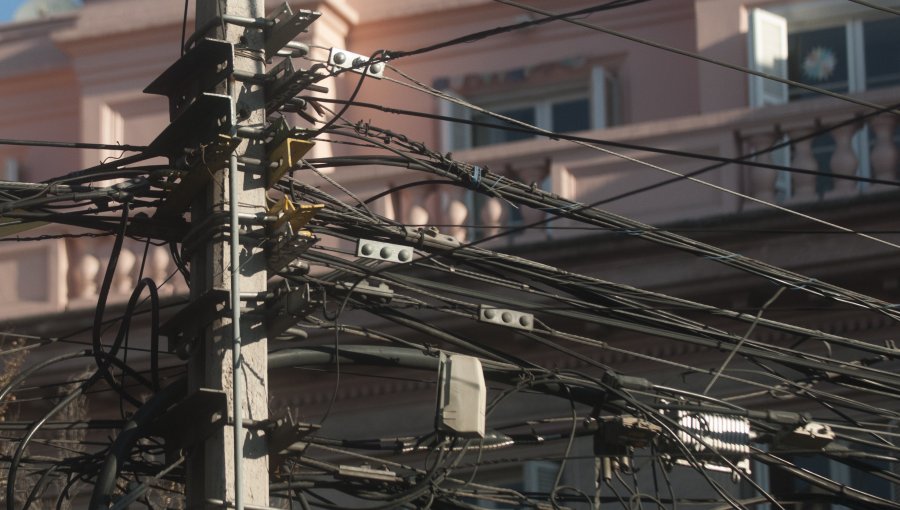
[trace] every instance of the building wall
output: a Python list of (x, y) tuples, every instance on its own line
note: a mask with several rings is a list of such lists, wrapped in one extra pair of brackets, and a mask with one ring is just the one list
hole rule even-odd
[[(748, 79), (743, 73), (660, 51), (569, 24), (555, 23), (396, 61), (394, 65), (428, 85), (580, 58), (602, 66), (616, 75), (621, 124), (578, 134), (618, 143), (662, 147), (729, 158), (868, 112), (866, 108), (825, 98), (752, 110), (748, 105)], [(0, 138), (148, 144), (168, 122), (165, 101), (140, 91), (179, 55), (182, 1), (86, 0), (82, 10), (56, 18), (0, 27)], [(604, 205), (609, 210), (654, 224), (697, 230), (704, 241), (894, 301), (899, 278), (893, 250), (855, 237), (783, 236), (776, 229), (811, 229), (810, 224), (767, 209), (747, 197), (776, 201), (776, 173), (734, 163), (702, 176), (707, 182), (743, 193), (743, 198), (686, 180)], [(758, 308), (771, 294), (769, 287), (705, 261), (651, 246), (622, 234), (571, 230), (539, 230), (488, 245), (586, 274), (738, 309)], [(0, 291), (0, 317), (21, 330), (46, 334), (89, 322), (112, 240), (86, 238), (0, 245), (0, 280), (13, 283)], [(525, 19), (520, 11), (487, 0), (407, 1), (336, 0), (298, 5), (325, 13), (305, 38), (316, 44), (370, 54), (378, 49), (407, 50)], [(670, 155), (616, 148), (654, 166), (650, 167), (592, 148), (553, 140), (537, 139), (453, 151), (455, 158), (476, 163), (585, 203), (603, 200), (674, 177), (659, 168), (685, 173), (709, 164)], [(659, 1), (590, 16), (585, 21), (741, 66), (748, 65), (748, 17), (752, 7), (777, 5), (770, 1), (732, 0)], [(388, 432), (399, 415), (412, 430), (429, 425), (433, 388), (429, 383), (349, 380), (342, 385), (334, 418), (353, 434)], [(375, 210), (409, 223), (468, 223), (472, 228), (453, 231), (463, 240), (485, 233), (477, 225), (510, 222), (510, 210), (476, 205), (468, 194), (424, 187), (375, 204)], [(896, 230), (896, 194), (886, 188), (850, 186), (821, 193), (797, 194), (783, 203), (854, 229)], [(0, 146), (0, 157), (18, 160), (21, 180), (35, 182), (99, 163), (116, 152)], [(327, 407), (333, 388), (330, 378), (279, 374), (272, 406), (297, 408), (314, 417)], [(826, 331), (880, 340), (896, 336), (893, 323), (862, 318), (862, 314), (843, 310), (834, 314), (790, 313), (783, 318)], [(718, 353), (674, 345), (632, 333), (584, 324), (582, 334), (628, 345), (646, 355), (692, 359), (711, 368), (722, 358)], [(443, 113), (436, 98), (386, 82), (367, 79), (358, 100), (432, 114)], [(353, 107), (345, 116), (404, 133), (438, 150), (443, 129), (433, 121)], [(332, 176), (364, 197), (419, 177), (397, 169), (340, 170)], [(867, 121), (873, 146), (842, 153), (858, 158), (880, 149), (887, 163), (871, 166), (872, 175), (895, 179), (897, 154), (893, 121)], [(120, 304), (132, 290), (143, 245), (127, 243), (112, 298)], [(653, 368), (639, 359), (582, 349), (585, 354), (632, 374)], [(153, 247), (147, 272), (159, 281), (175, 270), (164, 247)], [(333, 98), (347, 98), (356, 86), (358, 74), (325, 81)], [(858, 97), (881, 105), (896, 102), (898, 87), (860, 93)], [(550, 365), (578, 369), (585, 367), (549, 351), (531, 351)], [(559, 12), (588, 5), (589, 1), (536, 2), (543, 8)], [(319, 143), (314, 156), (360, 150)], [(514, 402), (504, 416), (520, 418), (533, 408)], [(809, 165), (809, 153), (797, 146), (793, 162)], [(182, 296), (187, 289), (175, 279), (164, 292)], [(576, 478), (588, 486), (591, 466), (581, 466)], [(807, 297), (788, 298), (799, 310), (812, 305)], [(75, 231), (54, 227), (21, 235)], [(313, 335), (312, 343), (330, 343), (330, 335)], [(740, 228), (764, 232), (754, 236), (733, 233)], [(359, 421), (367, 411), (379, 416), (371, 422)], [(846, 142), (856, 131), (833, 135)], [(390, 403), (395, 415), (377, 414)], [(313, 57), (326, 57), (325, 50), (314, 49)], [(465, 331), (465, 325), (450, 321), (447, 325)], [(579, 444), (579, 451), (589, 454), (590, 444)], [(795, 190), (805, 182), (794, 176)], [(778, 163), (769, 155), (757, 160)], [(666, 377), (683, 375), (672, 369)]]

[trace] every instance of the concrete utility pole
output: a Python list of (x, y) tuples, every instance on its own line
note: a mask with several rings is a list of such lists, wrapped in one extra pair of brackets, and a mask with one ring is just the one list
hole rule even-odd
[[(268, 456), (265, 438), (259, 433), (250, 433), (241, 423), (250, 419), (257, 422), (268, 418), (267, 343), (262, 317), (240, 314), (240, 293), (265, 293), (267, 277), (265, 257), (260, 247), (238, 242), (237, 213), (256, 215), (265, 210), (265, 175), (238, 166), (238, 158), (244, 156), (258, 160), (266, 159), (264, 144), (244, 140), (231, 157), (229, 167), (215, 174), (208, 190), (192, 205), (192, 223), (197, 224), (209, 217), (209, 228), (215, 231), (206, 247), (191, 259), (192, 298), (196, 299), (210, 289), (229, 289), (232, 296), (230, 303), (207, 331), (200, 350), (191, 356), (189, 381), (190, 389), (208, 388), (222, 390), (227, 394), (230, 423), (219, 429), (187, 460), (187, 488), (189, 508), (242, 508), (245, 503), (256, 507), (268, 505)], [(260, 28), (248, 28), (220, 22), (222, 15), (265, 19), (264, 0), (196, 0), (196, 27), (201, 28), (213, 23), (218, 26), (207, 34), (235, 44), (234, 72), (258, 76), (266, 71), (263, 54), (264, 34)], [(237, 126), (262, 126), (265, 120), (265, 94), (263, 86), (237, 81), (230, 77), (227, 89), (216, 92), (232, 95), (234, 103), (233, 115)], [(223, 225), (230, 225), (230, 235), (222, 235), (227, 231)]]

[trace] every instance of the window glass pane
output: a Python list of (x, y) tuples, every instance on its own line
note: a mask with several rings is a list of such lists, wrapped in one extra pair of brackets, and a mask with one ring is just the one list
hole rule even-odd
[[(841, 26), (829, 28), (789, 34), (788, 39), (789, 50), (788, 65), (788, 77), (792, 80), (836, 92), (848, 92), (848, 77), (846, 28)], [(818, 96), (813, 92), (796, 87), (789, 87), (789, 95), (791, 100)]]
[[(478, 126), (473, 126), (472, 133), (472, 146), (474, 147), (520, 140), (534, 137), (531, 134), (488, 127)], [(530, 106), (522, 108), (506, 110), (494, 110), (498, 113), (516, 120), (533, 125), (535, 124), (535, 108)], [(473, 120), (480, 122), (517, 127), (516, 125), (499, 120), (484, 114), (473, 114)]]
[(590, 121), (590, 104), (588, 98), (581, 98), (573, 100), (555, 103), (552, 104), (552, 130), (555, 132), (567, 132), (587, 130), (591, 128)]
[(900, 18), (893, 17), (886, 19), (866, 22), (863, 29), (864, 39), (866, 78), (866, 87), (869, 89), (900, 84)]

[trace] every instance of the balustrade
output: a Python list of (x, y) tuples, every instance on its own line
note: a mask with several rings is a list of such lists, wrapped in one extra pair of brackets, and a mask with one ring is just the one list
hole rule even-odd
[[(110, 289), (109, 299), (114, 302), (124, 300), (132, 293), (137, 284), (139, 274), (143, 266), (143, 277), (152, 279), (157, 285), (161, 296), (186, 293), (188, 289), (180, 275), (171, 276), (175, 273), (176, 268), (166, 247), (150, 245), (147, 249), (146, 261), (144, 258), (145, 243), (126, 239), (119, 254)], [(89, 305), (95, 303), (108, 267), (113, 243), (112, 238), (80, 238), (69, 240), (66, 244), (66, 253), (68, 260), (68, 300), (71, 306)]]
[[(515, 226), (537, 222), (547, 217), (545, 211), (524, 206), (514, 208), (511, 204), (496, 198), (485, 196), (460, 188), (436, 186), (431, 186), (405, 190), (401, 195), (401, 217), (406, 224), (418, 226), (437, 226), (441, 231), (454, 237), (464, 243), (499, 234), (501, 225)], [(512, 179), (540, 188), (547, 187), (549, 174), (549, 160), (538, 165), (522, 166), (508, 165), (498, 173)], [(541, 229), (515, 233), (518, 240), (537, 241), (547, 238), (546, 231)], [(469, 209), (475, 208), (474, 212)]]
[[(757, 162), (785, 164), (793, 168), (820, 172), (822, 176), (797, 173), (790, 174), (791, 189), (790, 202), (805, 202), (852, 195), (857, 193), (882, 190), (886, 186), (872, 185), (861, 185), (853, 179), (832, 178), (830, 185), (825, 185), (829, 174), (835, 176), (860, 176), (883, 180), (897, 180), (898, 152), (896, 126), (896, 117), (892, 114), (882, 114), (850, 124), (844, 124), (846, 119), (855, 117), (855, 112), (841, 116), (833, 115), (823, 118), (812, 117), (764, 127), (738, 129), (745, 151), (757, 151), (784, 137), (792, 142), (790, 146), (790, 159), (774, 161), (770, 152), (754, 157)], [(754, 197), (769, 201), (774, 197), (776, 173), (746, 165), (745, 169), (748, 175), (749, 193)], [(837, 126), (812, 140), (808, 136), (829, 126)]]
[[(837, 175), (869, 175), (880, 180), (896, 180), (900, 151), (897, 146), (897, 118), (892, 114), (882, 114), (830, 130), (827, 135), (815, 141), (808, 136), (826, 126), (838, 124), (858, 113), (852, 111), (826, 112), (821, 115), (801, 115), (796, 107), (788, 118), (782, 118), (774, 112), (765, 120), (751, 114), (717, 124), (699, 116), (669, 139), (664, 131), (647, 144), (669, 147), (676, 138), (687, 133), (707, 144), (711, 133), (735, 132), (738, 136), (717, 141), (717, 151), (722, 154), (744, 154), (764, 150), (781, 141), (792, 140), (789, 151), (776, 152), (766, 151), (755, 157), (755, 161), (788, 165), (795, 168)], [(502, 228), (537, 222), (547, 217), (545, 211), (522, 206), (515, 208), (503, 200), (478, 194), (462, 188), (434, 185), (406, 189), (393, 198), (393, 213), (406, 224), (433, 226), (465, 243), (499, 234)], [(585, 186), (584, 182), (611, 182), (641, 168), (613, 157), (594, 163), (581, 163), (570, 155), (579, 148), (558, 144), (553, 154), (518, 154), (476, 158), (480, 164), (490, 164), (493, 172), (588, 204), (608, 192), (601, 185)], [(110, 301), (124, 301), (134, 288), (140, 271), (161, 285), (160, 295), (187, 293), (187, 288), (180, 275), (170, 278), (176, 269), (166, 246), (150, 246), (144, 261), (145, 244), (127, 239), (120, 253), (110, 292)], [(93, 306), (108, 266), (113, 240), (108, 237), (68, 239), (63, 251), (68, 274), (65, 298), (68, 307)], [(831, 187), (823, 186), (822, 175), (794, 173), (790, 175), (789, 196), (777, 193), (778, 171), (745, 166), (744, 192), (766, 201), (786, 198), (790, 204), (821, 200), (889, 188), (877, 185), (861, 186), (852, 180), (834, 179)], [(555, 157), (563, 157), (575, 171), (566, 173), (570, 181), (566, 190), (552, 189), (551, 169)], [(488, 245), (546, 241), (550, 230), (534, 229), (492, 241)], [(617, 139), (642, 144), (646, 127), (615, 127)], [(664, 221), (696, 217), (699, 212), (692, 210), (690, 216), (666, 215)], [(711, 207), (707, 214), (736, 212), (720, 205), (718, 209)], [(679, 198), (686, 206), (694, 204), (689, 194)], [(580, 235), (577, 231), (564, 231), (553, 236)], [(585, 158), (597, 158), (596, 153), (581, 150)], [(608, 181), (589, 181), (597, 175), (602, 175)]]

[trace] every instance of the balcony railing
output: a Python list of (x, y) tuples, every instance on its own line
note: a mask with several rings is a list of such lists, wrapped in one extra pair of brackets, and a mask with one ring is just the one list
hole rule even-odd
[[(871, 109), (826, 98), (754, 110), (741, 109), (578, 134), (613, 142), (663, 148), (727, 158), (740, 158), (783, 143), (788, 147), (759, 154), (747, 161), (786, 166), (819, 173), (791, 173), (745, 164), (728, 164), (698, 175), (697, 179), (761, 200), (789, 207), (892, 189), (888, 186), (830, 177), (845, 175), (888, 181), (897, 180), (899, 131), (896, 114), (890, 113), (873, 114)], [(678, 176), (661, 169), (666, 169), (683, 174), (709, 166), (716, 162), (609, 147), (610, 153), (578, 146), (569, 142), (539, 139), (456, 152), (453, 157), (486, 167), (495, 172), (585, 204), (600, 203), (603, 208), (656, 225), (730, 214), (766, 207), (760, 203), (685, 180), (653, 187)], [(437, 186), (404, 190), (394, 216), (409, 224), (446, 225), (447, 233), (468, 241), (496, 234), (502, 227), (525, 225), (546, 217), (544, 212), (525, 208), (516, 209), (496, 199), (486, 199), (457, 188)], [(586, 231), (570, 228), (576, 226), (564, 220), (488, 244), (524, 243), (582, 235)], [(877, 104), (893, 104), (900, 90), (892, 89), (871, 93), (864, 99)], [(646, 162), (647, 166), (616, 156), (613, 152)]]
[[(816, 171), (825, 175), (793, 174), (733, 163), (698, 175), (699, 179), (766, 201), (779, 202), (789, 207), (891, 189), (887, 186), (831, 178), (827, 175), (863, 175), (882, 180), (896, 180), (898, 161), (898, 124), (895, 114), (869, 115), (867, 108), (826, 99), (753, 110), (742, 109), (619, 127), (581, 134), (604, 140), (733, 158), (738, 158), (783, 141), (791, 141), (790, 150), (760, 154), (754, 160)], [(657, 225), (679, 221), (734, 214), (764, 206), (687, 180), (661, 184), (675, 177), (658, 168), (687, 173), (714, 163), (643, 151), (611, 149), (653, 165), (645, 166), (612, 154), (562, 141), (536, 139), (455, 153), (454, 158), (487, 167), (491, 171), (546, 189), (560, 196), (586, 204), (601, 202), (601, 208)], [(113, 237), (83, 237), (24, 243), (0, 243), (0, 276), (7, 283), (0, 294), (0, 318), (4, 319), (93, 307), (108, 263)], [(521, 208), (456, 187), (433, 185), (410, 188), (372, 205), (378, 212), (411, 225), (433, 225), (465, 242), (491, 236), (511, 226), (528, 224), (547, 217), (544, 211)], [(362, 197), (371, 196), (389, 187), (422, 178), (407, 170), (376, 168), (366, 172), (338, 171), (339, 180)], [(134, 287), (143, 259), (145, 244), (128, 239), (120, 256), (110, 298), (112, 302), (125, 300)], [(586, 231), (563, 219), (546, 228), (536, 228), (487, 242), (494, 248), (584, 235)], [(150, 245), (142, 273), (161, 283), (176, 271), (166, 247)], [(900, 90), (892, 89), (870, 94), (864, 98), (876, 104), (893, 104)], [(161, 295), (187, 292), (180, 274), (161, 287)], [(805, 135), (854, 119), (818, 138), (802, 140)]]

